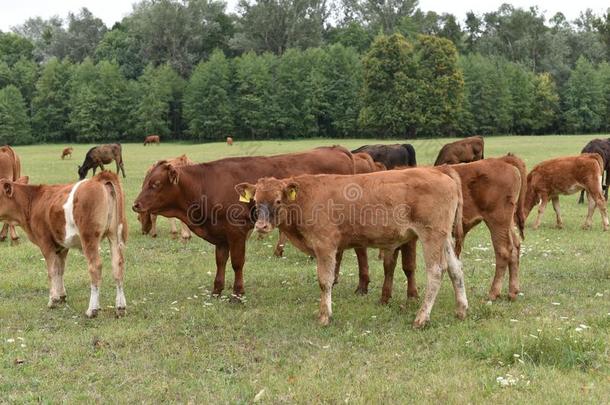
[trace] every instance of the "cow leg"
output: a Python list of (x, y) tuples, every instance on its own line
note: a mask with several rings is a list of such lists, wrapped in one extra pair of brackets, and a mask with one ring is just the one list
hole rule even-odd
[(156, 238), (157, 236), (157, 230), (156, 225), (157, 219), (157, 215), (153, 214), (150, 214), (151, 226), (149, 233), (152, 236), (150, 237)]
[(339, 280), (340, 272), (340, 268), (343, 256), (343, 250), (337, 250), (337, 252), (335, 258), (335, 264), (334, 277), (333, 286), (337, 284), (338, 284)]
[(245, 293), (244, 288), (243, 272), (243, 268), (245, 261), (246, 245), (246, 241), (245, 236), (244, 238), (240, 238), (230, 244), (230, 254), (232, 267), (234, 271), (233, 297), (239, 299)]
[(510, 233), (511, 231), (510, 226), (496, 223), (486, 223), (490, 231), (495, 254), (496, 266), (495, 275), (488, 296), (489, 300), (494, 301), (500, 295), (502, 287), (503, 279), (513, 252), (513, 242)]
[(387, 304), (392, 295), (393, 281), (393, 277), (397, 259), (399, 250), (397, 248), (392, 250), (384, 250), (384, 259), (383, 263), (384, 271), (384, 281), (382, 289), (382, 295), (380, 300), (381, 304)]
[(418, 293), (416, 283), (415, 273), (416, 269), (416, 247), (417, 239), (413, 239), (400, 247), (401, 254), (402, 268), (407, 278), (408, 287), (407, 288), (407, 298), (418, 298)]
[(212, 295), (216, 296), (220, 296), (224, 288), (225, 280), (225, 272), (226, 264), (228, 260), (229, 256), (229, 249), (228, 245), (224, 244), (222, 245), (216, 245), (215, 250), (216, 267), (217, 267), (213, 290)]
[(89, 305), (85, 315), (89, 318), (95, 318), (98, 314), (100, 308), (99, 299), (99, 295), (101, 284), (102, 262), (99, 253), (99, 240), (91, 241), (90, 238), (82, 238), (83, 252), (88, 263), (88, 269), (90, 277), (90, 291), (91, 289)]
[(9, 231), (12, 242), (17, 242), (19, 239), (19, 237), (16, 232), (16, 228), (15, 225), (9, 225)]
[(461, 320), (465, 319), (468, 307), (468, 303), (465, 290), (464, 279), (461, 263), (455, 254), (453, 244), (452, 238), (447, 238), (445, 245), (445, 257), (447, 264), (448, 271), (454, 290), (456, 302), (456, 316)]
[[(117, 176), (119, 173), (119, 167), (121, 172), (123, 178), (126, 178), (125, 170), (124, 169), (124, 165), (122, 161), (119, 163), (117, 163)], [(116, 163), (116, 160), (115, 161)]]
[(553, 208), (556, 214), (556, 216), (557, 228), (562, 229), (564, 225), (561, 216), (559, 200), (559, 196), (556, 196), (552, 198), (552, 202)]
[(4, 241), (6, 239), (8, 232), (9, 228), (9, 224), (5, 222), (2, 227), (2, 229), (0, 232), (0, 241)]
[(544, 213), (546, 206), (548, 202), (548, 197), (545, 195), (541, 197), (541, 201), (538, 209), (538, 213), (535, 222), (533, 226), (533, 229), (537, 229), (540, 225), (542, 217)]
[(184, 242), (192, 238), (191, 232), (187, 225), (182, 222), (181, 223), (181, 238)]
[[(93, 166), (93, 172), (92, 174), (94, 177), (97, 169), (97, 166)], [(102, 165), (102, 169), (103, 171), (103, 167)]]
[(287, 237), (286, 236), (283, 232), (279, 231), (278, 241), (275, 248), (274, 252), (274, 256), (278, 257), (282, 257), (284, 252), (284, 248), (287, 241)]
[[(594, 198), (594, 202), (600, 210), (600, 214), (602, 218), (602, 222), (603, 230), (607, 231), (609, 226), (608, 219), (606, 203), (606, 201), (603, 197), (601, 193), (595, 193)], [(593, 220), (589, 218), (590, 222)]]
[(413, 323), (413, 328), (421, 328), (429, 321), (432, 308), (441, 285), (442, 277), (446, 263), (443, 259), (444, 239), (439, 235), (424, 235), (421, 239), (423, 246), (427, 278), (427, 285), (424, 300)]
[(592, 219), (595, 209), (596, 205), (597, 205), (594, 197), (591, 193), (587, 193), (588, 203), (588, 212), (586, 217), (585, 222), (582, 227), (584, 229), (591, 229), (592, 225)]
[(55, 308), (61, 301), (61, 295), (63, 291), (63, 284), (61, 275), (59, 270), (60, 264), (59, 258), (52, 247), (45, 249), (46, 253), (44, 254), (47, 267), (49, 284), (50, 290), (49, 295), (48, 308)]
[(605, 182), (604, 193), (604, 197), (607, 202), (608, 199), (608, 190), (610, 186), (610, 169), (607, 169), (605, 172)]
[(367, 250), (366, 248), (356, 248), (355, 251), (357, 258), (359, 273), (359, 283), (355, 293), (358, 294), (364, 295), (368, 293), (368, 286), (370, 281)]
[(174, 218), (169, 218), (170, 228), (170, 234), (172, 238), (174, 238), (176, 237), (178, 232), (177, 231), (176, 222), (175, 224), (176, 219)]
[(516, 300), (517, 296), (520, 291), (519, 284), (519, 276), (520, 254), (520, 248), (521, 242), (519, 238), (515, 232), (513, 228), (511, 228), (512, 250), (509, 261), (509, 300)]
[(111, 254), (111, 260), (113, 275), (115, 281), (116, 287), (115, 312), (117, 317), (123, 317), (126, 313), (126, 301), (123, 288), (123, 282), (125, 269), (124, 252), (124, 245), (120, 239), (121, 237), (117, 232), (117, 235), (113, 235), (109, 238)]
[(317, 272), (319, 284), (321, 291), (319, 317), (319, 321), (320, 325), (325, 326), (329, 324), (332, 313), (332, 288), (334, 280), (334, 275), (336, 251), (334, 252), (316, 252), (317, 266)]

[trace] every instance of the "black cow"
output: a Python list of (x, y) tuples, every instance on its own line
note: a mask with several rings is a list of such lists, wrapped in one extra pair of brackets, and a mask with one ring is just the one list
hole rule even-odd
[(102, 170), (106, 170), (103, 165), (111, 163), (114, 160), (116, 164), (117, 175), (121, 170), (123, 177), (126, 177), (122, 157), (122, 149), (120, 144), (106, 144), (91, 148), (87, 153), (82, 166), (78, 166), (79, 179), (82, 180), (87, 176), (87, 172), (92, 168), (94, 176), (97, 169), (99, 166)]
[(415, 150), (411, 144), (392, 144), (388, 145), (382, 144), (378, 144), (374, 145), (365, 145), (351, 151), (354, 153), (358, 153), (363, 152), (369, 154), (375, 162), (382, 163), (389, 170), (397, 166), (416, 166), (416, 155)]
[[(599, 154), (602, 158), (604, 163), (605, 181), (602, 178), (602, 186), (604, 190), (604, 196), (607, 201), (608, 197), (608, 188), (610, 184), (610, 138), (602, 139), (597, 138), (592, 140), (586, 144), (580, 153), (595, 153)], [(581, 191), (580, 197), (578, 202), (583, 204), (584, 200), (584, 191)]]

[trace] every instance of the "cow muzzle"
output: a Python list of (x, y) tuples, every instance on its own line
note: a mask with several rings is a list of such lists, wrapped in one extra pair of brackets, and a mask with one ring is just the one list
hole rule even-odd
[(260, 221), (260, 220), (255, 223), (255, 230), (260, 234), (266, 234), (270, 233), (273, 229), (273, 227), (271, 223), (267, 221)]
[(132, 206), (132, 210), (137, 213), (141, 213), (145, 211), (140, 203), (136, 201)]

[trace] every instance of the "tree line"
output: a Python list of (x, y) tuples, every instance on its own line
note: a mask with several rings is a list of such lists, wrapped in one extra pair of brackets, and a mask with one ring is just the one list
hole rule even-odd
[(225, 3), (212, 0), (146, 0), (135, 4), (132, 13), (110, 29), (86, 9), (62, 19), (31, 18), (8, 32), (0, 32), (0, 143), (22, 144), (42, 142), (88, 142), (141, 140), (146, 134), (160, 134), (164, 139), (219, 140), (228, 135), (249, 139), (321, 137), (413, 137), (494, 134), (587, 133), (610, 131), (610, 10), (600, 17), (587, 10), (571, 23), (560, 12), (548, 20), (535, 8), (523, 9), (504, 4), (498, 10), (480, 15), (468, 13), (462, 26), (454, 15), (420, 11), (415, 0), (335, 0), (241, 0), (236, 14), (228, 13)]

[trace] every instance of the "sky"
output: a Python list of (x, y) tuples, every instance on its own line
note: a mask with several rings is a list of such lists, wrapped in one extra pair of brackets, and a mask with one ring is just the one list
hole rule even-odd
[[(38, 16), (46, 18), (56, 15), (65, 18), (70, 11), (77, 12), (81, 7), (86, 7), (96, 16), (102, 19), (109, 28), (132, 11), (132, 1), (126, 0), (0, 0), (0, 30), (9, 31), (11, 27), (21, 24), (28, 18)], [(571, 20), (577, 17), (579, 12), (587, 8), (591, 8), (599, 15), (610, 6), (609, 0), (590, 0), (576, 1), (554, 0), (464, 0), (420, 0), (419, 6), (423, 11), (450, 12), (462, 20), (467, 12), (471, 10), (478, 14), (489, 11), (495, 10), (504, 2), (526, 8), (536, 4), (549, 18), (560, 10)], [(233, 10), (238, 0), (228, 0), (229, 8)]]

